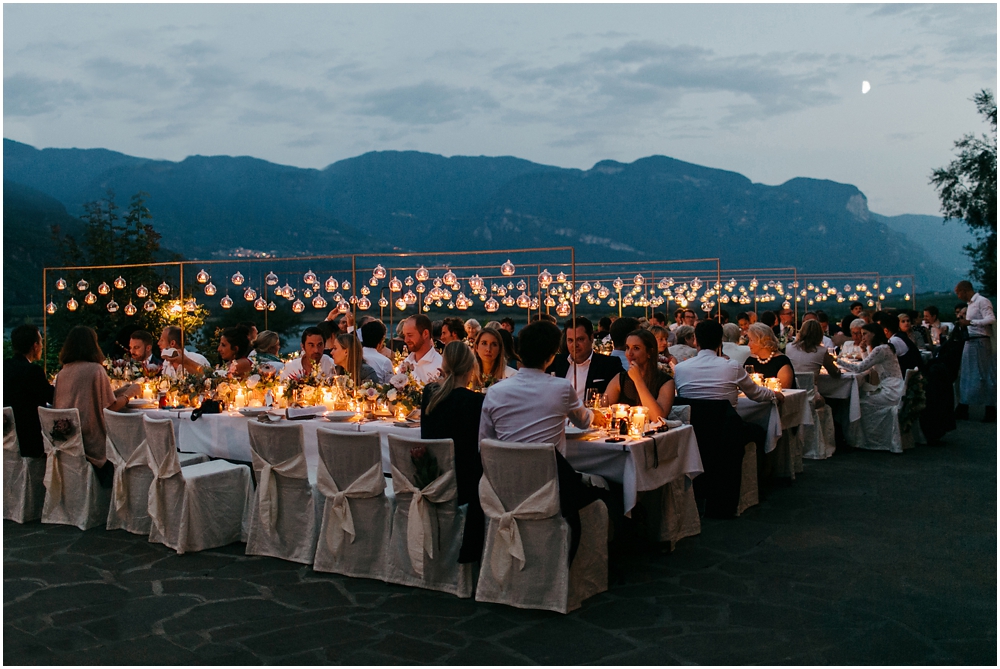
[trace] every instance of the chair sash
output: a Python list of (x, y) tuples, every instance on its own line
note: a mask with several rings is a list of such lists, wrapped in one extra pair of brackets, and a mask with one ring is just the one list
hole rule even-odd
[(63, 470), (63, 464), (60, 456), (64, 454), (71, 456), (82, 457), (84, 453), (83, 441), (79, 426), (74, 423), (75, 434), (69, 439), (59, 442), (54, 442), (49, 434), (43, 428), (42, 433), (44, 449), (47, 455), (45, 473), (43, 479), (44, 486), (51, 497), (58, 505), (62, 505), (64, 475)]
[(409, 510), (409, 520), (407, 530), (407, 547), (413, 571), (422, 578), (424, 571), (424, 551), (432, 560), (435, 556), (430, 511), (427, 503), (442, 503), (455, 499), (458, 490), (453, 467), (422, 489), (418, 488), (405, 477), (395, 466), (391, 465), (394, 491), (397, 496), (406, 493), (412, 494)]
[(295, 456), (277, 464), (273, 464), (267, 461), (251, 449), (252, 461), (254, 469), (259, 472), (257, 493), (258, 497), (258, 506), (261, 520), (267, 529), (273, 532), (277, 519), (277, 486), (274, 477), (275, 473), (291, 478), (307, 479), (307, 468), (304, 453), (300, 450)]
[(128, 469), (138, 466), (150, 466), (149, 443), (144, 438), (127, 459), (124, 458), (109, 435), (106, 442), (106, 450), (108, 457), (114, 465), (114, 480), (113, 484), (115, 511), (121, 511), (128, 502), (128, 477), (125, 475)]
[(514, 509), (510, 511), (506, 510), (485, 474), (480, 480), (479, 487), (480, 500), (483, 511), (488, 518), (498, 521), (498, 528), (490, 558), (493, 574), (501, 582), (505, 579), (515, 558), (519, 563), (518, 569), (523, 570), (526, 563), (525, 555), (517, 520), (539, 520), (553, 517), (560, 513), (560, 503), (556, 478), (551, 480), (524, 500)]
[(163, 498), (163, 481), (181, 473), (181, 469), (176, 448), (167, 448), (162, 462), (156, 462), (154, 450), (147, 445), (148, 463), (155, 477), (150, 489), (148, 501), (148, 512), (151, 519), (161, 534), (166, 535), (165, 514), (166, 507)]
[(349, 485), (345, 490), (341, 491), (330, 474), (321, 457), (317, 473), (317, 487), (326, 499), (326, 510), (333, 515), (332, 522), (327, 525), (326, 542), (333, 556), (338, 556), (343, 545), (345, 534), (350, 536), (349, 543), (353, 543), (356, 536), (355, 526), (348, 499), (370, 498), (380, 496), (384, 492), (385, 484), (381, 461), (377, 462), (367, 471)]
[(17, 437), (15, 422), (13, 412), (10, 407), (3, 407), (4, 424), (3, 445), (3, 450), (14, 452), (20, 455)]

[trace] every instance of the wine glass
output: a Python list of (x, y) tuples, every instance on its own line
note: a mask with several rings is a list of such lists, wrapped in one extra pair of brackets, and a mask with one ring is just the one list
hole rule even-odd
[(587, 388), (585, 395), (585, 406), (592, 408), (599, 408), (601, 404), (601, 399), (602, 393), (596, 388)]

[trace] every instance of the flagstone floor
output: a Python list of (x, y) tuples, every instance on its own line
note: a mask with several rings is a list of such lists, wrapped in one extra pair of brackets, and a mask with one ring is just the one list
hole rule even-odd
[(243, 544), (182, 556), (127, 533), (3, 521), (4, 664), (682, 664), (995, 664), (997, 659), (996, 502), (997, 431), (995, 426), (963, 421), (941, 447), (922, 447), (902, 455), (851, 451), (824, 462), (808, 462), (796, 483), (770, 490), (762, 504), (733, 521), (705, 521), (701, 536), (682, 541), (671, 555), (645, 545), (614, 552), (610, 588), (570, 615), (521, 610), (377, 582), (315, 573), (309, 568), (275, 559), (246, 557)]

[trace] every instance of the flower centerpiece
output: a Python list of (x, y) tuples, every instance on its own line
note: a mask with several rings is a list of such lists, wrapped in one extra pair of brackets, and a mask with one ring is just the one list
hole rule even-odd
[(381, 400), (389, 404), (394, 413), (401, 407), (407, 414), (421, 406), (424, 385), (414, 378), (412, 368), (408, 363), (404, 362), (399, 365), (399, 371), (390, 378), (388, 383), (380, 384), (369, 381), (364, 383), (361, 387), (361, 398), (373, 402)]
[(290, 405), (301, 406), (313, 406), (322, 403), (324, 398), (323, 389), (329, 388), (335, 385), (332, 377), (323, 373), (318, 364), (313, 364), (309, 372), (303, 370), (296, 374), (291, 375), (285, 379), (284, 397)]
[[(182, 403), (188, 406), (200, 406), (200, 397), (217, 392), (214, 376), (207, 376), (203, 374), (189, 372), (184, 375), (167, 381), (167, 394), (172, 397), (171, 403)], [(163, 380), (159, 386), (163, 389)]]

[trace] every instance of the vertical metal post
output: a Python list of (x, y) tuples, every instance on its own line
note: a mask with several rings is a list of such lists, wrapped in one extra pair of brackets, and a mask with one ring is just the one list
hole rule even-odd
[(43, 322), (43, 370), (47, 376), (47, 360), (48, 356), (47, 339), (47, 306), (48, 302), (47, 297), (47, 269), (43, 268), (43, 306), (42, 310)]
[(184, 296), (184, 280), (183, 263), (179, 263), (179, 291), (180, 313), (180, 322), (181, 336), (180, 347), (182, 352), (185, 346), (184, 342), (185, 338), (184, 315), (185, 313)]

